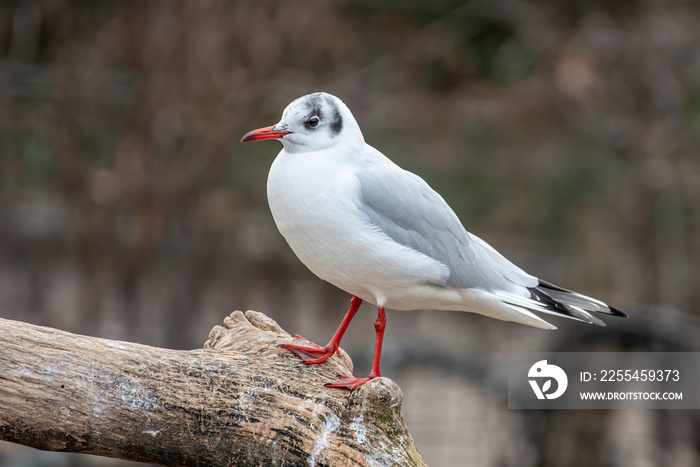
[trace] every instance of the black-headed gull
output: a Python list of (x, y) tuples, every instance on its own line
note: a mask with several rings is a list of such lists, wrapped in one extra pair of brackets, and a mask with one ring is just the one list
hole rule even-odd
[(378, 317), (374, 324), (376, 332), (375, 351), (371, 372), (367, 378), (341, 376), (339, 382), (327, 385), (351, 390), (380, 375), (379, 367), (385, 322), (385, 307), (400, 310), (433, 309), (466, 311), (546, 329), (556, 328), (532, 312), (546, 313), (604, 326), (591, 312), (622, 316), (626, 315), (600, 301), (540, 280), (517, 267), (480, 238), (466, 231), (456, 215), (440, 195), (418, 176), (402, 169), (365, 141), (358, 124), (347, 106), (336, 96), (319, 92), (300, 97), (287, 106), (278, 124), (249, 132), (241, 142), (277, 139), (284, 147), (272, 164), (268, 177), (267, 190), (269, 205), (277, 227), (299, 259), (318, 277), (353, 295), (350, 309), (327, 346), (321, 347), (299, 336), (283, 347), (300, 356), (306, 364), (322, 363), (338, 351), (340, 340), (363, 300), (378, 305)]

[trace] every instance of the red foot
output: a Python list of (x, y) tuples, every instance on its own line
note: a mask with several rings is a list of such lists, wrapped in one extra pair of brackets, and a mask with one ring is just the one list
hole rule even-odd
[(316, 364), (325, 362), (330, 357), (337, 352), (338, 348), (333, 348), (330, 344), (326, 347), (322, 347), (298, 335), (295, 335), (292, 344), (284, 344), (279, 347), (289, 350), (299, 356), (305, 364)]
[(343, 375), (345, 376), (340, 376), (340, 381), (336, 383), (329, 383), (324, 386), (331, 388), (335, 388), (346, 389), (352, 391), (376, 377), (372, 376), (365, 378), (357, 378), (350, 376)]
[[(340, 342), (350, 322), (358, 310), (363, 300), (354, 295), (350, 307), (340, 326), (326, 347), (322, 347), (299, 336), (295, 335), (292, 344), (284, 344), (280, 346), (298, 355), (305, 364), (315, 364), (324, 362), (338, 351)], [(375, 349), (371, 372), (367, 378), (355, 378), (351, 376), (341, 376), (339, 382), (326, 384), (326, 387), (346, 389), (352, 391), (374, 378), (380, 376), (379, 367), (380, 363), (382, 343), (386, 322), (385, 310), (383, 306), (378, 306), (378, 317), (374, 324), (376, 334), (375, 343)]]

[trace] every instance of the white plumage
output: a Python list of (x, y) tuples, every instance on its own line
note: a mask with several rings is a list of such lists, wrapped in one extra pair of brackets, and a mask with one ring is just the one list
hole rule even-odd
[(466, 231), (448, 204), (418, 176), (401, 168), (365, 142), (360, 129), (349, 109), (339, 98), (326, 93), (314, 93), (295, 100), (286, 108), (278, 125), (250, 132), (242, 141), (277, 139), (285, 146), (270, 168), (267, 186), (269, 205), (279, 230), (299, 258), (314, 274), (355, 296), (379, 306), (398, 310), (437, 309), (466, 311), (546, 329), (556, 328), (536, 314), (548, 313), (602, 325), (602, 321), (590, 313), (597, 312), (625, 316), (601, 301), (542, 282), (510, 262), (484, 241)]

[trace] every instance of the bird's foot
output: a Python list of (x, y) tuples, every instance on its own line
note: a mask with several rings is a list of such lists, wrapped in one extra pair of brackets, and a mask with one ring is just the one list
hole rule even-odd
[(346, 389), (352, 391), (356, 389), (362, 385), (375, 378), (375, 376), (371, 376), (366, 378), (357, 378), (350, 376), (344, 375), (340, 377), (340, 381), (333, 383), (328, 383), (324, 386), (331, 388), (335, 388)]
[(339, 350), (330, 346), (322, 347), (298, 335), (295, 335), (291, 344), (283, 344), (279, 346), (296, 354), (303, 360), (304, 364), (316, 364), (324, 362)]

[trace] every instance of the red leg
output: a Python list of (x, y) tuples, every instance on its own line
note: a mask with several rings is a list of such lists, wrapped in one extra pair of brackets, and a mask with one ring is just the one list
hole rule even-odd
[(351, 376), (341, 376), (339, 382), (325, 385), (328, 387), (339, 388), (353, 390), (372, 379), (380, 376), (380, 362), (384, 331), (386, 326), (386, 316), (384, 307), (380, 306), (378, 308), (378, 317), (374, 324), (376, 334), (374, 354), (372, 366), (369, 376), (366, 378), (355, 378)]
[(351, 321), (357, 312), (362, 302), (360, 298), (353, 296), (350, 307), (336, 332), (328, 344), (324, 348), (295, 334), (293, 343), (289, 344), (284, 344), (280, 346), (296, 354), (301, 357), (305, 364), (315, 364), (324, 362), (338, 351), (340, 342)]

